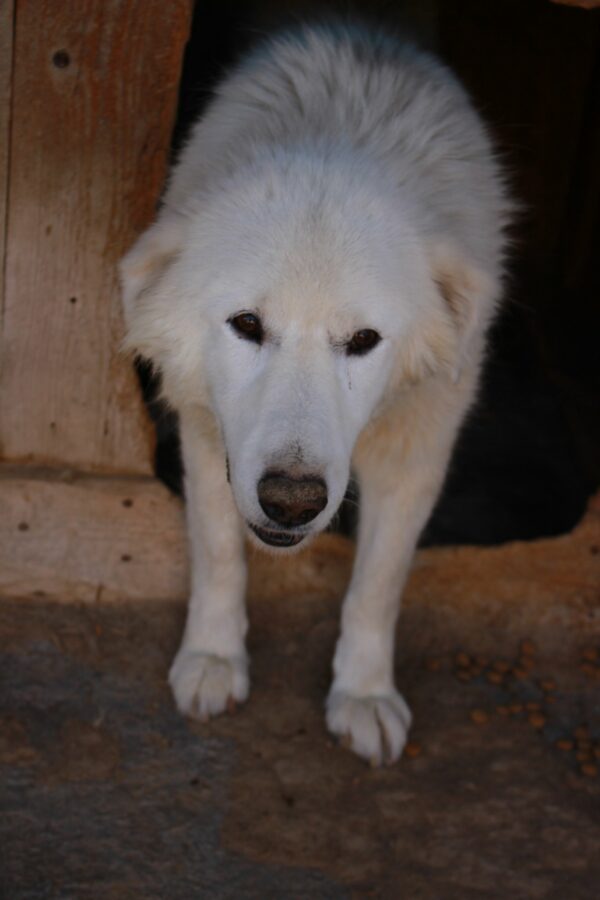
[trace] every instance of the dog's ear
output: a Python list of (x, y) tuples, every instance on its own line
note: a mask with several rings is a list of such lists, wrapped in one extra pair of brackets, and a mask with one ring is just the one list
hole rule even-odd
[(132, 350), (150, 358), (153, 356), (153, 332), (152, 323), (157, 315), (155, 289), (177, 255), (182, 245), (185, 220), (182, 217), (163, 215), (145, 231), (121, 261), (119, 269), (122, 300), (126, 325), (125, 350)]
[(463, 367), (467, 361), (474, 338), (482, 333), (490, 320), (498, 291), (495, 279), (487, 274), (465, 257), (456, 246), (445, 242), (435, 243), (430, 253), (433, 280), (445, 304), (456, 333), (454, 359), (451, 366), (453, 381), (458, 382)]

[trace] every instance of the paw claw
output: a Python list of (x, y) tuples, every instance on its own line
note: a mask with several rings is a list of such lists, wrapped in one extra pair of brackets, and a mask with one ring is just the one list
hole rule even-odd
[(177, 655), (169, 673), (169, 680), (179, 712), (204, 722), (226, 710), (230, 712), (234, 712), (238, 704), (246, 700), (249, 690), (249, 685), (246, 659), (236, 657), (222, 657), (210, 654), (182, 649)]
[(343, 691), (331, 691), (327, 704), (327, 723), (331, 732), (338, 736), (341, 745), (350, 749), (363, 758), (372, 766), (395, 763), (400, 756), (405, 745), (411, 721), (411, 714), (403, 698), (395, 691), (380, 695), (359, 697)]

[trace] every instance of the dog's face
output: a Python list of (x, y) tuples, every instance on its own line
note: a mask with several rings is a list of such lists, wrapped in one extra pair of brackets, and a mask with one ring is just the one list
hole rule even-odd
[(317, 199), (302, 178), (279, 184), (272, 178), (245, 182), (204, 203), (198, 214), (163, 216), (128, 255), (123, 266), (124, 297), (129, 329), (128, 344), (155, 361), (163, 376), (165, 394), (177, 407), (210, 406), (219, 424), (226, 451), (229, 477), (236, 503), (254, 541), (282, 550), (293, 548), (328, 525), (345, 495), (356, 438), (391, 394), (456, 361), (458, 331), (451, 309), (440, 291), (424, 245), (397, 214), (395, 203), (359, 187), (350, 196), (330, 183)]

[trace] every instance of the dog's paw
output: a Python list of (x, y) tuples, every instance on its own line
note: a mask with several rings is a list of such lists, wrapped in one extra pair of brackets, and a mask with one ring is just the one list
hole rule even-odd
[(382, 695), (359, 697), (342, 691), (332, 690), (328, 698), (326, 719), (329, 730), (340, 739), (342, 743), (374, 765), (390, 764), (398, 760), (405, 745), (412, 718), (410, 710), (401, 695), (395, 690)]
[(248, 666), (245, 659), (218, 656), (182, 648), (178, 653), (169, 672), (169, 683), (173, 692), (177, 707), (181, 713), (204, 721), (234, 707), (236, 703), (242, 703), (247, 699), (249, 691)]

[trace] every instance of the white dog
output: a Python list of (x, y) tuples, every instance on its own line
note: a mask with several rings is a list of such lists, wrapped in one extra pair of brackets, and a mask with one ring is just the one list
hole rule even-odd
[(387, 36), (356, 27), (306, 28), (276, 38), (258, 49), (222, 84), (175, 165), (158, 218), (123, 260), (122, 275), (128, 347), (153, 361), (162, 376), (164, 395), (180, 413), (192, 572), (191, 597), (183, 641), (169, 676), (179, 711), (205, 719), (248, 697), (244, 539), (277, 553), (290, 553), (328, 525), (343, 499), (352, 469), (360, 485), (361, 513), (355, 569), (345, 601), (326, 709), (329, 730), (350, 740), (354, 751), (374, 763), (396, 761), (404, 746), (412, 715), (394, 683), (394, 637), (401, 593), (416, 542), (440, 490), (458, 428), (475, 395), (487, 329), (499, 301), (510, 204), (483, 125), (454, 76), (433, 58)]

